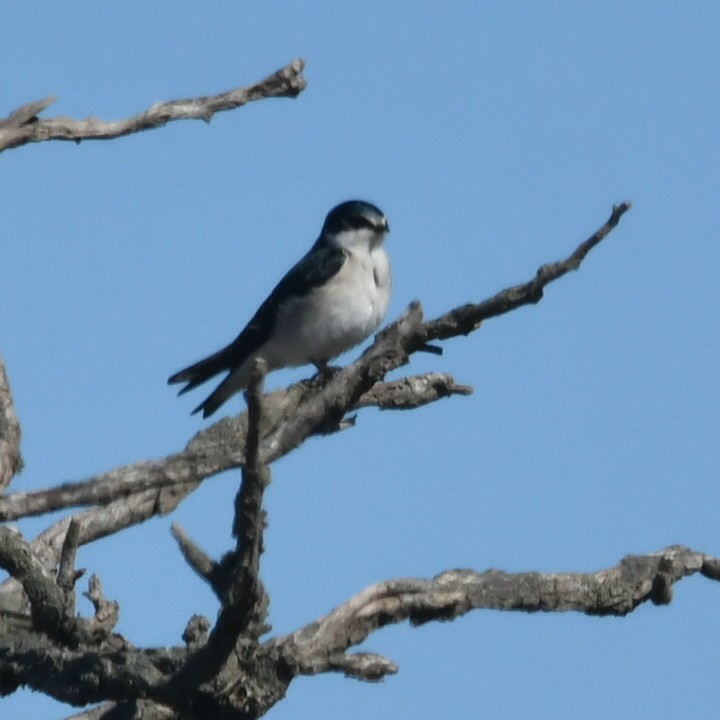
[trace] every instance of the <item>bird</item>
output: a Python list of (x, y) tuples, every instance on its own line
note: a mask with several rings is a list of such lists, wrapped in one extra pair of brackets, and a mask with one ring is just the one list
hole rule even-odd
[(313, 364), (320, 370), (326, 369), (328, 361), (360, 343), (377, 329), (386, 315), (391, 294), (391, 274), (389, 258), (384, 247), (384, 241), (389, 231), (388, 219), (377, 206), (362, 200), (349, 200), (334, 207), (326, 216), (318, 238), (307, 253), (285, 274), (237, 337), (227, 346), (170, 376), (167, 384), (186, 383), (177, 395), (188, 392), (223, 372), (228, 373), (213, 392), (193, 410), (192, 414), (202, 411), (203, 418), (209, 417), (231, 397), (247, 387), (255, 359), (263, 358), (269, 370)]

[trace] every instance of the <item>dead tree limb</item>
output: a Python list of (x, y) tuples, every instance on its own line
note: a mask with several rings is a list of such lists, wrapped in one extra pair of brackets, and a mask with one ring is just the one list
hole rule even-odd
[[(474, 609), (520, 610), (524, 612), (573, 610), (593, 615), (625, 615), (647, 599), (657, 604), (670, 603), (673, 583), (697, 571), (714, 580), (720, 579), (720, 559), (675, 546), (652, 555), (627, 557), (616, 568), (588, 574), (505, 573), (500, 571), (452, 570), (428, 580), (392, 580), (369, 587), (325, 616), (288, 635), (265, 640), (268, 598), (259, 576), (265, 521), (262, 498), (270, 479), (269, 465), (315, 435), (331, 433), (345, 426), (347, 412), (367, 406), (411, 409), (446, 396), (471, 392), (446, 375), (434, 374), (385, 382), (386, 374), (407, 364), (413, 353), (427, 350), (429, 341), (445, 340), (474, 331), (487, 319), (541, 299), (547, 285), (580, 265), (584, 258), (617, 224), (630, 204), (615, 206), (609, 220), (566, 259), (542, 266), (529, 282), (508, 288), (482, 303), (465, 305), (424, 323), (420, 303), (412, 303), (400, 319), (383, 330), (358, 360), (334, 374), (305, 381), (278, 392), (262, 396), (262, 369), (257, 367), (247, 392), (248, 412), (220, 421), (197, 434), (183, 450), (165, 458), (128, 465), (81, 482), (32, 493), (18, 493), (0, 498), (0, 520), (10, 520), (77, 505), (93, 506), (56, 523), (29, 544), (11, 528), (0, 528), (0, 564), (12, 577), (0, 586), (0, 695), (24, 685), (70, 704), (110, 703), (88, 717), (118, 717), (139, 712), (158, 718), (211, 717), (220, 720), (254, 720), (278, 702), (295, 676), (337, 671), (364, 681), (374, 681), (398, 671), (394, 661), (369, 652), (350, 652), (379, 628), (407, 620), (414, 625), (457, 617)], [(186, 647), (138, 648), (112, 631), (118, 618), (118, 605), (104, 599), (97, 577), (91, 577), (88, 593), (96, 612), (90, 619), (75, 616), (75, 553), (78, 547), (160, 514), (170, 512), (206, 478), (233, 467), (242, 467), (242, 483), (236, 498), (233, 532), (237, 546), (218, 561), (211, 559), (177, 527), (174, 532), (183, 553), (195, 571), (211, 585), (221, 605), (215, 626), (195, 615), (183, 635)]]
[[(384, 383), (377, 382), (384, 375), (406, 363), (409, 356), (430, 340), (447, 339), (473, 332), (485, 320), (540, 300), (547, 285), (578, 267), (591, 249), (607, 236), (631, 205), (625, 202), (613, 207), (611, 218), (566, 259), (542, 266), (531, 281), (505, 289), (481, 303), (464, 305), (422, 324), (420, 303), (415, 303), (404, 317), (381, 332), (358, 360), (342, 370), (326, 383), (306, 381), (268, 395), (263, 399), (264, 417), (261, 429), (261, 450), (270, 462), (291, 450), (291, 435), (298, 444), (311, 435), (330, 430), (346, 412), (358, 407), (414, 408), (454, 394), (469, 394), (470, 387), (456, 385), (453, 377), (434, 375)], [(247, 413), (223, 419), (196, 434), (182, 451), (157, 460), (137, 462), (84, 480), (30, 493), (17, 493), (0, 497), (0, 521), (14, 520), (79, 505), (106, 505), (124, 497), (174, 487), (180, 488), (176, 498), (165, 498), (166, 503), (159, 503), (158, 513), (169, 511), (202, 480), (224, 471), (241, 467), (244, 461), (244, 438), (247, 432)], [(140, 511), (140, 521), (146, 519)]]
[(56, 100), (53, 96), (20, 107), (0, 122), (0, 152), (30, 143), (52, 140), (74, 141), (78, 143), (84, 140), (107, 140), (163, 126), (169, 122), (177, 120), (196, 119), (210, 122), (215, 113), (235, 109), (253, 101), (273, 97), (296, 97), (307, 85), (302, 73), (305, 63), (299, 58), (290, 64), (257, 83), (218, 94), (157, 103), (147, 110), (127, 119), (115, 121), (104, 121), (94, 117), (79, 120), (67, 117), (39, 118), (39, 114)]
[(655, 553), (625, 557), (617, 566), (591, 573), (507, 573), (497, 570), (449, 570), (429, 579), (390, 580), (368, 587), (326, 615), (289, 634), (260, 643), (251, 662), (243, 662), (242, 655), (235, 655), (214, 681), (195, 687), (171, 682), (184, 666), (188, 651), (183, 647), (138, 649), (130, 646), (69, 649), (52, 645), (44, 635), (27, 634), (20, 653), (12, 629), (0, 633), (0, 694), (23, 685), (74, 705), (96, 702), (148, 702), (175, 709), (179, 716), (191, 710), (198, 717), (257, 719), (282, 698), (294, 677), (337, 671), (358, 679), (374, 681), (398, 670), (393, 661), (374, 654), (347, 652), (381, 627), (406, 621), (413, 625), (454, 619), (476, 609), (531, 612), (579, 612), (593, 616), (625, 616), (643, 603), (666, 604), (671, 601), (674, 583), (697, 572), (710, 580), (720, 580), (720, 558), (675, 545)]
[[(414, 303), (400, 319), (381, 332), (359, 359), (333, 376), (329, 381), (309, 380), (265, 396), (259, 430), (259, 458), (266, 465), (288, 453), (309, 437), (337, 430), (344, 416), (352, 409), (369, 406), (411, 408), (451, 395), (452, 378), (439, 381), (440, 393), (432, 382), (416, 382), (412, 378), (384, 383), (385, 374), (407, 363), (411, 354), (424, 348), (429, 340), (445, 339), (477, 330), (483, 320), (539, 300), (546, 285), (578, 267), (587, 254), (614, 228), (631, 204), (623, 203), (614, 207), (610, 219), (564, 260), (542, 266), (530, 282), (506, 289), (484, 302), (459, 307), (434, 320), (423, 324), (420, 303)], [(0, 521), (13, 520), (78, 505), (95, 505), (73, 517), (78, 525), (78, 546), (171, 511), (204, 480), (226, 470), (241, 467), (245, 461), (245, 439), (248, 435), (248, 413), (237, 416), (220, 420), (191, 439), (184, 450), (161, 459), (127, 465), (82, 481), (30, 493), (17, 493), (0, 497)], [(29, 544), (47, 571), (57, 567), (70, 520), (65, 518), (49, 528)], [(11, 578), (0, 585), (0, 606), (20, 610), (26, 606), (20, 583)], [(409, 391), (417, 392), (414, 401), (408, 398)]]
[(15, 475), (22, 470), (23, 462), (20, 450), (21, 430), (15, 410), (6, 370), (2, 358), (0, 358), (0, 494), (9, 485)]

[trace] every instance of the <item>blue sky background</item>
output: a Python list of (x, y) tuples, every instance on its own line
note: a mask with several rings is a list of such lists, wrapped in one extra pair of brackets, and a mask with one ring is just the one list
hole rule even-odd
[[(7, 3), (0, 28), (0, 114), (51, 93), (59, 98), (46, 114), (124, 118), (162, 100), (219, 92), (259, 80), (298, 56), (306, 58), (309, 87), (297, 100), (267, 100), (215, 117), (210, 126), (191, 121), (111, 142), (47, 143), (6, 152), (1, 159), (0, 340), (22, 425), (26, 469), (11, 489), (30, 490), (176, 451), (204, 424), (189, 414), (206, 389), (177, 400), (166, 376), (232, 339), (285, 270), (309, 248), (329, 207), (352, 196), (370, 199), (386, 211), (393, 231), (388, 240), (394, 271), (393, 319), (416, 297), (431, 317), (530, 277), (542, 262), (562, 258), (606, 219), (613, 203), (630, 198), (634, 208), (579, 271), (551, 286), (541, 304), (489, 322), (474, 335), (446, 343), (444, 357), (416, 356), (409, 371), (448, 370), (476, 393), (403, 415), (363, 410), (354, 430), (312, 442), (274, 466), (262, 575), (270, 592), (273, 632), (287, 632), (323, 614), (372, 582), (403, 576), (428, 577), (450, 568), (591, 572), (677, 542), (720, 555), (718, 466), (720, 213), (717, 3), (603, 2), (385, 3), (68, 3)], [(376, 686), (331, 676), (297, 680), (270, 718), (584, 717), (715, 718), (720, 588), (700, 577), (679, 583), (670, 607), (643, 606), (626, 619), (477, 612), (454, 623), (380, 630), (365, 646), (398, 661), (401, 673)], [(77, 564), (101, 576), (106, 595), (121, 603), (120, 631), (138, 645), (176, 644), (191, 613), (216, 614), (214, 597), (183, 563), (168, 530), (173, 519), (215, 556), (229, 547), (232, 499), (240, 477), (236, 471), (210, 480), (173, 514), (81, 550)], [(69, 710), (25, 691), (0, 702), (2, 718), (61, 718)], [(308, 368), (270, 376), (271, 388), (310, 374)], [(50, 521), (45, 518), (20, 524), (30, 538)]]

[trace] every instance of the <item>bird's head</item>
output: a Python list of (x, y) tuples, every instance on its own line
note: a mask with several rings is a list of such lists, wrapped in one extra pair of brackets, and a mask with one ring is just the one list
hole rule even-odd
[(382, 243), (389, 230), (387, 219), (381, 210), (370, 203), (359, 200), (350, 200), (337, 205), (328, 213), (323, 226), (321, 235), (330, 241), (347, 248), (365, 246), (371, 249)]

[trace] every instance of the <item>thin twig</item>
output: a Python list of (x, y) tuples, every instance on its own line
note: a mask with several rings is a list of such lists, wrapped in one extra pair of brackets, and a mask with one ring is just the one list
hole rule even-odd
[(177, 542), (185, 560), (198, 575), (214, 587), (214, 576), (217, 570), (217, 564), (196, 544), (190, 539), (179, 524), (175, 522), (171, 524), (171, 533)]
[(68, 601), (74, 598), (74, 588), (76, 580), (82, 575), (82, 571), (76, 574), (75, 567), (75, 559), (80, 537), (80, 524), (76, 519), (72, 519), (67, 530), (61, 553), (57, 577), (57, 584), (66, 594)]
[(526, 283), (505, 289), (492, 297), (478, 304), (466, 304), (424, 324), (418, 343), (425, 343), (432, 340), (441, 340), (468, 334), (478, 328), (484, 320), (504, 314), (524, 305), (537, 303), (541, 300), (546, 286), (571, 271), (578, 269), (588, 253), (604, 239), (617, 225), (622, 217), (631, 207), (631, 203), (626, 201), (613, 206), (610, 217), (597, 231), (577, 247), (571, 255), (563, 260), (546, 264), (539, 268), (534, 278)]
[(421, 375), (408, 376), (396, 381), (376, 383), (371, 389), (362, 395), (358, 402), (354, 405), (354, 409), (366, 407), (377, 407), (382, 410), (406, 410), (415, 409), (443, 398), (459, 395), (467, 396), (472, 394), (473, 390), (471, 386), (457, 384), (451, 375), (444, 373), (426, 373)]
[(93, 574), (89, 579), (88, 590), (82, 593), (92, 603), (95, 610), (93, 618), (87, 622), (96, 638), (107, 637), (116, 625), (119, 619), (119, 604), (115, 601), (108, 601), (103, 595), (101, 583), (97, 575)]
[(104, 121), (91, 117), (81, 120), (65, 117), (43, 119), (36, 116), (54, 101), (53, 97), (24, 105), (0, 122), (0, 152), (29, 143), (51, 140), (79, 141), (86, 140), (106, 140), (163, 126), (171, 121), (187, 119), (198, 119), (209, 122), (215, 113), (234, 109), (253, 101), (273, 97), (295, 97), (306, 87), (306, 81), (302, 74), (304, 67), (304, 61), (298, 58), (285, 67), (259, 82), (249, 86), (214, 95), (157, 103), (145, 111), (127, 119), (115, 121)]
[(341, 672), (347, 677), (362, 680), (369, 682), (378, 681), (389, 675), (398, 673), (399, 669), (396, 663), (378, 654), (365, 652), (363, 653), (345, 654), (329, 657), (327, 671), (334, 671)]

